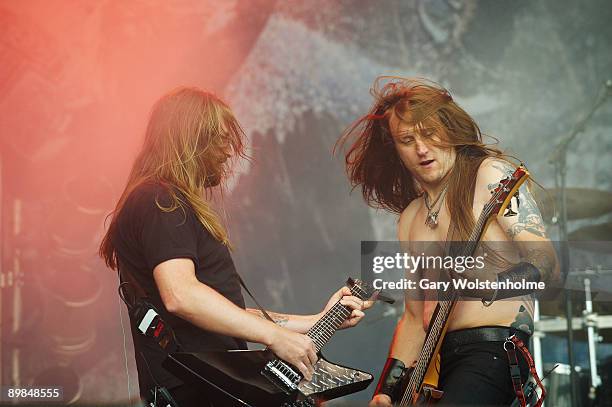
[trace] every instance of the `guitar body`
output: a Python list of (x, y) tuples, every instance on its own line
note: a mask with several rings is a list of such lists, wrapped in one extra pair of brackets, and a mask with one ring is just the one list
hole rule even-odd
[(442, 398), (444, 392), (438, 389), (439, 376), (440, 368), (441, 358), (438, 352), (434, 357), (433, 361), (429, 366), (425, 375), (421, 389), (416, 395), (413, 395), (413, 405), (424, 406), (432, 405)]
[[(315, 367), (312, 381), (301, 380), (296, 389), (290, 389), (262, 374), (270, 364), (278, 361), (270, 350), (237, 350), (235, 351), (213, 351), (198, 353), (175, 353), (168, 356), (163, 365), (168, 370), (186, 382), (202, 388), (203, 397), (209, 398), (209, 394), (222, 405), (261, 407), (273, 407), (314, 406), (324, 401), (350, 394), (366, 388), (373, 380), (373, 376), (365, 372), (331, 363), (321, 356)], [(284, 371), (286, 365), (278, 369), (289, 375), (292, 373)]]
[[(414, 391), (411, 398), (411, 405), (418, 405), (425, 406), (433, 404), (441, 398), (444, 392), (438, 389), (441, 361), (440, 350), (444, 337), (446, 333), (447, 327), (445, 326), (440, 335), (431, 359), (428, 361), (426, 370), (422, 380), (422, 384), (415, 393)], [(432, 320), (434, 320), (440, 311), (438, 305), (432, 316)]]
[(417, 392), (412, 392), (410, 395), (409, 400), (407, 400), (407, 405), (424, 406), (432, 405), (440, 399), (441, 399), (444, 391), (438, 390), (438, 386), (440, 367), (440, 355), (436, 354), (426, 373), (422, 385)]

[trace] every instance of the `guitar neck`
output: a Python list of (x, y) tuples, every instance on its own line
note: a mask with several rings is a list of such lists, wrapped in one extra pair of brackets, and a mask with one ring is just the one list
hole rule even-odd
[(350, 316), (351, 310), (347, 307), (343, 305), (338, 301), (333, 307), (326, 312), (322, 318), (318, 320), (306, 334), (308, 336), (312, 339), (315, 345), (317, 352), (320, 351), (333, 335), (344, 321)]
[[(405, 406), (412, 401), (412, 395), (417, 394), (422, 387), (425, 376), (432, 361), (439, 349), (447, 327), (450, 315), (459, 298), (459, 294), (451, 285), (444, 295), (439, 301), (432, 316), (423, 346), (400, 405)], [(453, 247), (450, 248), (451, 254), (456, 255), (473, 255), (483, 233), (486, 228), (489, 215), (486, 210), (482, 212), (478, 220), (468, 241), (460, 243), (458, 247), (461, 253), (453, 253)]]
[[(338, 301), (319, 319), (307, 333), (306, 335), (312, 339), (318, 352), (320, 351), (347, 318), (351, 315), (352, 311), (351, 309), (343, 305)], [(350, 288), (352, 295), (362, 300), (368, 299), (371, 295), (359, 284), (354, 283), (356, 282), (349, 278), (347, 284)]]

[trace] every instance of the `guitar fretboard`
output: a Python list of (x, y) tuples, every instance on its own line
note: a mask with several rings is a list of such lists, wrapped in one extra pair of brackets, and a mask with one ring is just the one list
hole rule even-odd
[[(330, 340), (333, 335), (341, 325), (351, 314), (351, 309), (343, 305), (339, 301), (327, 311), (321, 319), (320, 318), (306, 334), (313, 340), (317, 352), (321, 350), (326, 343)], [(366, 293), (358, 285), (354, 285), (351, 289), (351, 294), (363, 300)]]
[[(459, 297), (459, 295), (451, 285), (438, 302), (431, 319), (428, 331), (418, 360), (402, 399), (399, 406), (404, 407), (410, 405), (413, 395), (418, 393), (422, 385), (429, 366), (441, 340), (449, 319), (451, 313)], [(480, 216), (473, 229), (472, 234), (466, 242), (461, 242), (458, 252), (453, 252), (452, 247), (450, 255), (463, 256), (473, 255), (487, 224), (488, 219), (499, 202), (494, 198), (484, 208)]]

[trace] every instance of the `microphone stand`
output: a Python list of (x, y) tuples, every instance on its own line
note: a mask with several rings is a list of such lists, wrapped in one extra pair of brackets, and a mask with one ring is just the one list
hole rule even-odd
[[(561, 258), (561, 274), (566, 277), (569, 267), (569, 248), (567, 226), (567, 203), (566, 188), (567, 156), (568, 148), (571, 143), (580, 133), (584, 131), (587, 123), (592, 117), (595, 112), (600, 108), (609, 96), (612, 89), (612, 80), (606, 80), (603, 85), (603, 90), (586, 116), (575, 125), (570, 134), (561, 140), (549, 158), (549, 163), (555, 165), (555, 185), (560, 194), (559, 204), (560, 212), (560, 217), (554, 216), (553, 223), (556, 223), (559, 229), (559, 234)], [(568, 339), (568, 358), (570, 370), (570, 390), (572, 406), (579, 406), (578, 401), (577, 381), (575, 369), (575, 361), (573, 347), (574, 337), (572, 323), (572, 296), (570, 290), (565, 290), (565, 309), (567, 325)]]

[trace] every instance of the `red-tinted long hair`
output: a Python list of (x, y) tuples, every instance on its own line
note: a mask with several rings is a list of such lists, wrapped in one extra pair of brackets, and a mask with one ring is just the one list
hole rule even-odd
[[(336, 144), (336, 148), (348, 147), (345, 156), (347, 174), (353, 188), (360, 187), (365, 201), (372, 207), (381, 208), (399, 214), (416, 198), (422, 194), (412, 175), (405, 167), (396, 150), (389, 126), (389, 118), (393, 115), (412, 126), (427, 122), (428, 129), (437, 124), (443, 126), (448, 138), (439, 142), (443, 145), (455, 148), (456, 160), (448, 179), (449, 184), (447, 206), (456, 228), (455, 240), (467, 240), (475, 221), (471, 210), (474, 194), (474, 185), (478, 168), (486, 157), (504, 157), (501, 151), (483, 143), (481, 131), (472, 117), (456, 104), (447, 90), (433, 82), (421, 79), (382, 76), (376, 79), (371, 91), (375, 101), (369, 112), (351, 125), (343, 134)], [(433, 116), (439, 120), (430, 120)]]

